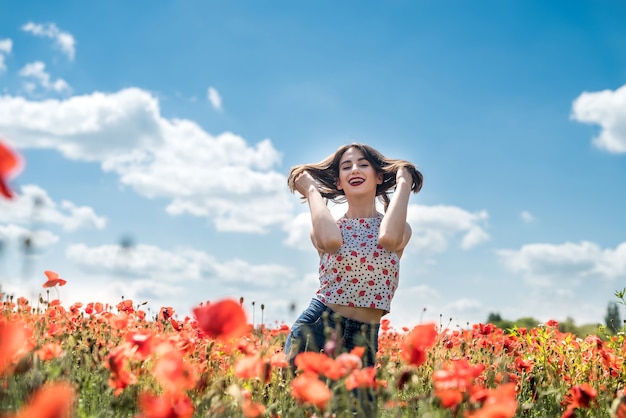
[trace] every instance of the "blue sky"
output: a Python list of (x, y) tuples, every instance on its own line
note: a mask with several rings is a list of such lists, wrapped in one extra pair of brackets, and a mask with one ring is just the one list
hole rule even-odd
[[(12, 184), (19, 198), (0, 204), (0, 231), (4, 244), (0, 267), (2, 290), (36, 299), (45, 280), (44, 270), (54, 270), (69, 282), (58, 294), (65, 303), (132, 299), (155, 310), (172, 305), (182, 317), (201, 301), (244, 296), (249, 316), (267, 323), (291, 322), (316, 291), (317, 257), (308, 239), (308, 208), (286, 189), (286, 175), (292, 165), (321, 160), (343, 144), (355, 141), (370, 144), (388, 156), (415, 161), (425, 176), (424, 190), (410, 200), (409, 220), (415, 234), (402, 259), (400, 284), (388, 318), (398, 327), (430, 319), (461, 326), (485, 320), (491, 311), (510, 319), (531, 315), (540, 320), (573, 318), (577, 324), (602, 321), (614, 292), (626, 285), (626, 192), (626, 25), (626, 5), (620, 1), (398, 1), (152, 2), (0, 1), (0, 137), (20, 151), (27, 164)], [(31, 236), (35, 250), (25, 259), (21, 246), (24, 236)]]

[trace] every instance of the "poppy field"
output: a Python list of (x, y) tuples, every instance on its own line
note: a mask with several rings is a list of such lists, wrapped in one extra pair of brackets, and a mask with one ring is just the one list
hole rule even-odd
[[(115, 307), (97, 302), (62, 304), (60, 300), (41, 297), (34, 304), (22, 297), (3, 295), (0, 322), (0, 417), (8, 417), (268, 417), (352, 417), (354, 390), (368, 390), (376, 393), (380, 417), (626, 417), (626, 343), (624, 334), (580, 337), (560, 332), (556, 320), (530, 329), (500, 329), (491, 324), (477, 324), (465, 329), (447, 329), (439, 324), (423, 323), (397, 330), (385, 319), (381, 325), (377, 367), (361, 367), (362, 350), (302, 353), (296, 358), (294, 371), (286, 363), (282, 349), (289, 327), (283, 323), (272, 328), (249, 324), (243, 299), (208, 301), (194, 308), (192, 317), (180, 318), (171, 307), (161, 307), (153, 318), (131, 300), (121, 300)], [(56, 273), (46, 270), (43, 288), (58, 288), (68, 283)], [(624, 304), (624, 291), (617, 294)]]

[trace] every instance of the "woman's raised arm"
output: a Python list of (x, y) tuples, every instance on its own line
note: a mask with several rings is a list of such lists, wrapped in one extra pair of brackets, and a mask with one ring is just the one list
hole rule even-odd
[(339, 249), (343, 242), (342, 236), (338, 226), (319, 191), (315, 179), (306, 171), (305, 171), (297, 177), (295, 181), (296, 190), (302, 194), (307, 200), (309, 207), (312, 221), (311, 238), (314, 246), (321, 252), (334, 253)]

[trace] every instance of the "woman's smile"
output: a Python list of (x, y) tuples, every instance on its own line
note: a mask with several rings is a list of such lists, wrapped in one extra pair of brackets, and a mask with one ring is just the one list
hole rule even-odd
[(366, 180), (361, 177), (355, 177), (349, 180), (349, 184), (352, 186), (357, 186), (363, 184), (365, 181)]

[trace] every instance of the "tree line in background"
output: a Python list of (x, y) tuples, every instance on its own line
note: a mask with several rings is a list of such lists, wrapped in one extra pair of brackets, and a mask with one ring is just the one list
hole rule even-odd
[[(565, 321), (558, 324), (559, 331), (573, 334), (581, 338), (591, 335), (596, 335), (602, 338), (617, 334), (626, 327), (626, 319), (622, 320), (620, 314), (619, 304), (624, 304), (624, 291), (616, 292), (616, 296), (622, 300), (619, 302), (610, 302), (607, 308), (607, 312), (604, 318), (604, 324), (600, 323), (594, 323), (584, 324), (577, 326), (571, 317), (567, 317)], [(508, 332), (517, 328), (525, 328), (530, 329), (535, 327), (542, 322), (532, 317), (523, 317), (516, 320), (511, 320), (503, 319), (499, 313), (489, 313), (486, 323), (490, 323)]]

